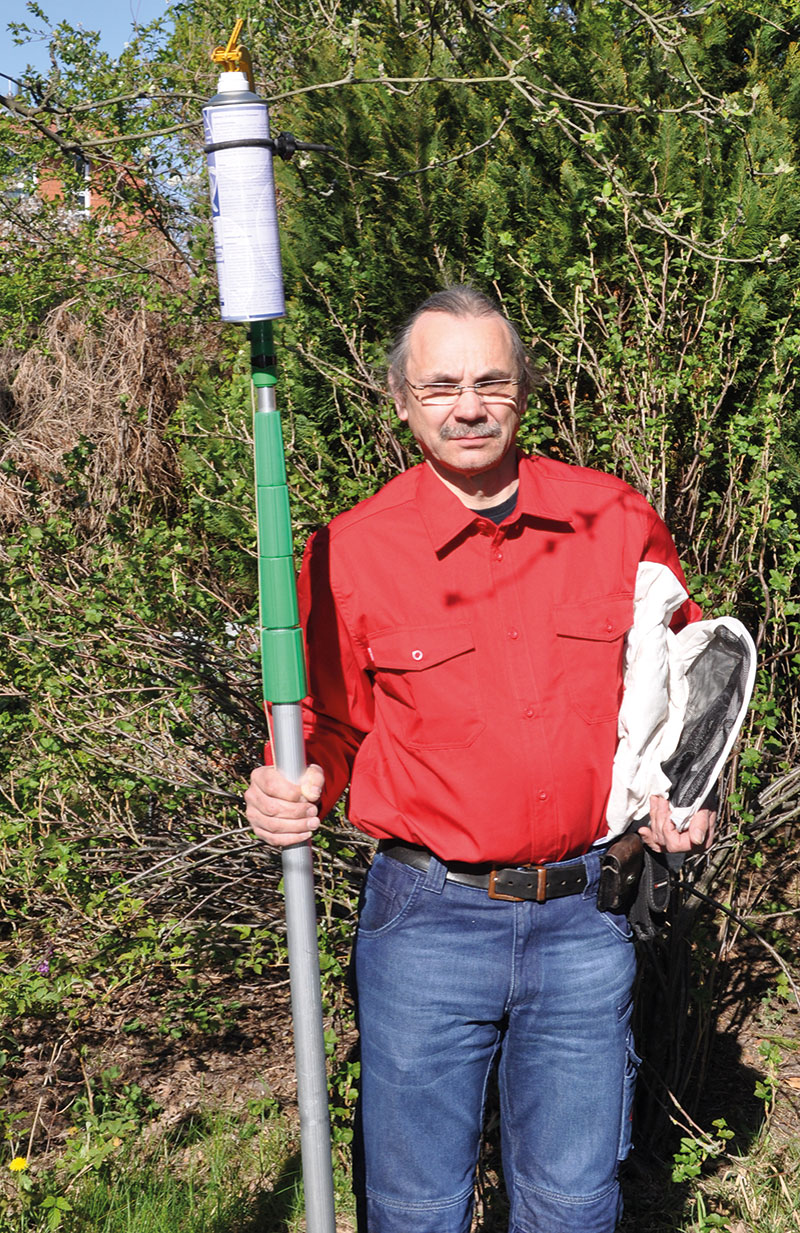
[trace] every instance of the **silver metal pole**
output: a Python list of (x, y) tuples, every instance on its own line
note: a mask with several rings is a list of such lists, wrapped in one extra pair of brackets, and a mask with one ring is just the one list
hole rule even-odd
[[(290, 971), (291, 995), (307, 1228), (308, 1233), (335, 1233), (335, 1219), (327, 1080), (311, 843), (307, 842), (284, 849), (282, 855)], [(301, 712), (298, 704), (275, 704), (272, 713), (276, 765), (291, 781), (298, 782), (305, 768)]]

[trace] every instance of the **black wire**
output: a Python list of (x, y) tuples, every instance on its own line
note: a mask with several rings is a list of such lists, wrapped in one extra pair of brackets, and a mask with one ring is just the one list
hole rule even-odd
[(688, 895), (693, 895), (726, 915), (759, 941), (763, 943), (764, 939), (759, 932), (747, 923), (745, 919), (738, 915), (735, 911), (719, 901), (699, 890), (692, 884), (685, 883), (683, 889)]

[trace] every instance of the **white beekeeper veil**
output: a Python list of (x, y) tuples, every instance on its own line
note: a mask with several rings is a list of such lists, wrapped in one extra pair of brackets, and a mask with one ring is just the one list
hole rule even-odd
[(757, 653), (751, 636), (740, 621), (728, 616), (689, 624), (676, 635), (668, 628), (671, 617), (688, 595), (667, 566), (654, 562), (642, 562), (638, 569), (634, 601), (634, 622), (627, 636), (624, 664), (624, 691), (618, 721), (619, 744), (616, 752), (607, 815), (609, 837), (624, 832), (630, 823), (648, 817), (651, 793), (669, 798), (672, 820), (682, 830), (712, 790), (738, 734), (752, 694)]

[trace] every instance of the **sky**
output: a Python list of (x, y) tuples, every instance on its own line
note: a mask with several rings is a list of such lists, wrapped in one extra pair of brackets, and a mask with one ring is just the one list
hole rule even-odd
[[(101, 31), (101, 48), (116, 58), (130, 37), (134, 22), (144, 25), (165, 12), (169, 0), (38, 0), (39, 6), (48, 17), (53, 27), (66, 18), (72, 25)], [(6, 92), (5, 75), (19, 76), (29, 62), (40, 71), (45, 70), (49, 62), (45, 42), (32, 42), (21, 47), (14, 44), (7, 28), (8, 20), (26, 23), (32, 29), (41, 27), (42, 23), (29, 14), (24, 0), (2, 0), (0, 7), (0, 92)]]

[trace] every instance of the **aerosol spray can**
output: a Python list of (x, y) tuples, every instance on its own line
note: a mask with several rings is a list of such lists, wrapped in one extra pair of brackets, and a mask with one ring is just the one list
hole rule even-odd
[(285, 308), (268, 110), (267, 104), (250, 89), (247, 76), (241, 71), (224, 71), (220, 74), (217, 94), (205, 106), (202, 113), (208, 162), (214, 239), (222, 319), (229, 322), (263, 321), (284, 316)]

